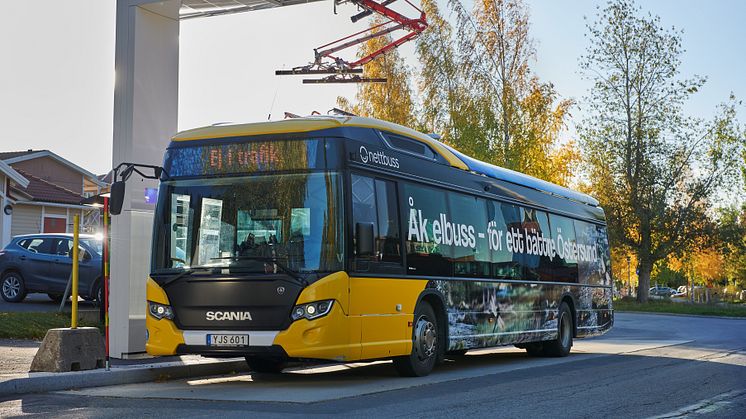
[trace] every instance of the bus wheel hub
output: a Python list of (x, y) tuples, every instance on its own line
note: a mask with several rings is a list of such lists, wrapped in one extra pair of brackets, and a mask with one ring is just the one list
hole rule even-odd
[(425, 317), (424, 316), (419, 319), (418, 320), (415, 331), (415, 349), (417, 352), (419, 359), (424, 360), (434, 355), (436, 350), (437, 338), (437, 332), (434, 324)]

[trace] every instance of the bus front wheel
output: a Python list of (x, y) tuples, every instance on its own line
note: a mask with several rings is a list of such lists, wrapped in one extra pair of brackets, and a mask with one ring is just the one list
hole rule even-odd
[(393, 359), (394, 367), (401, 376), (407, 376), (411, 377), (428, 375), (433, 369), (437, 359), (441, 344), (438, 339), (439, 334), (438, 325), (434, 310), (431, 305), (424, 301), (419, 303), (415, 310), (414, 317), (412, 343), (412, 350), (409, 355), (397, 357)]
[(286, 362), (282, 359), (261, 357), (248, 356), (245, 358), (249, 367), (252, 372), (265, 373), (281, 373), (286, 366)]

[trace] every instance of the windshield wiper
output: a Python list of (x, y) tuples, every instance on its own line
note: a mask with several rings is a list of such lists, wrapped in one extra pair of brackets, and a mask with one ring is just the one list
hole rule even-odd
[(215, 267), (199, 266), (195, 266), (197, 267), (192, 267), (181, 272), (167, 279), (161, 286), (165, 287), (183, 278), (190, 276), (197, 271), (210, 271), (216, 268)]
[(223, 257), (211, 258), (211, 260), (252, 260), (272, 263), (278, 267), (298, 282), (305, 287), (309, 285), (307, 281), (301, 276), (296, 272), (286, 266), (278, 261), (278, 258), (274, 257), (248, 256), (227, 256)]

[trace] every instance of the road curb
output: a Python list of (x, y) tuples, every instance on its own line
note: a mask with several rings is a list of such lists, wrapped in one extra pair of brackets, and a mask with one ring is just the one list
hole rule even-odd
[(740, 320), (746, 320), (746, 317), (722, 316), (703, 315), (695, 314), (673, 313), (659, 312), (637, 311), (631, 311), (614, 309), (615, 312), (623, 313), (628, 314), (646, 314), (668, 316), (686, 317), (705, 318), (719, 319)]
[(0, 397), (23, 394), (76, 389), (81, 388), (138, 383), (225, 374), (248, 371), (248, 366), (244, 360), (232, 360), (190, 364), (124, 368), (116, 368), (109, 371), (102, 369), (78, 372), (60, 373), (53, 373), (20, 378), (10, 379), (0, 383)]

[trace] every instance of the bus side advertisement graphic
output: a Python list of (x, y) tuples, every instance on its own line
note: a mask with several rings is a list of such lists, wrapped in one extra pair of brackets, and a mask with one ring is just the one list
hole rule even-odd
[(556, 228), (556, 236), (554, 240), (535, 228), (515, 227), (509, 226), (508, 230), (498, 229), (498, 222), (493, 220), (488, 222), (485, 235), (485, 229), (476, 230), (472, 224), (461, 224), (450, 221), (448, 215), (440, 212), (438, 219), (432, 220), (423, 217), (422, 211), (415, 208), (413, 199), (410, 195), (408, 199), (410, 205), (407, 240), (415, 240), (419, 242), (433, 242), (438, 245), (444, 245), (468, 248), (476, 248), (476, 238), (487, 241), (489, 250), (501, 251), (504, 249), (511, 253), (541, 256), (552, 258), (558, 257), (562, 259), (585, 262), (595, 262), (599, 260), (596, 243), (587, 245), (570, 241), (563, 238), (561, 227)]
[(445, 297), (449, 335), (448, 350), (455, 350), (484, 347), (552, 339), (556, 338), (558, 304), (563, 294), (571, 294), (576, 301), (577, 321), (580, 336), (587, 336), (601, 334), (611, 326), (609, 301), (611, 288), (599, 288), (573, 287), (568, 285), (550, 284), (537, 284), (531, 287), (524, 284), (474, 281), (465, 280), (461, 281), (450, 280), (448, 281), (433, 281), (435, 288)]

